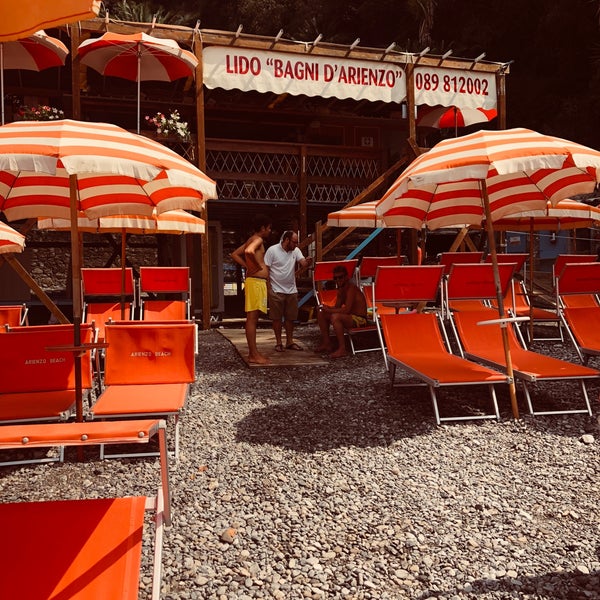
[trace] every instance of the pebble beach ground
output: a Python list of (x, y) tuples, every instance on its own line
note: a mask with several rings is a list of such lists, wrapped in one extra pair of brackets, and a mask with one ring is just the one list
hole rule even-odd
[[(499, 392), (502, 421), (470, 421), (436, 426), (426, 389), (391, 390), (381, 355), (375, 352), (333, 361), (326, 366), (248, 369), (228, 340), (215, 331), (201, 332), (196, 384), (181, 423), (181, 457), (171, 470), (174, 524), (165, 532), (162, 597), (168, 599), (246, 600), (260, 598), (311, 599), (600, 599), (600, 428), (597, 418), (584, 415), (529, 417), (521, 403), (522, 420), (511, 419), (507, 392)], [(94, 456), (82, 464), (68, 454), (66, 463), (1, 468), (0, 491), (3, 502), (152, 492), (158, 482), (158, 465), (154, 459), (98, 461)], [(536, 389), (536, 397), (549, 404), (580, 402), (579, 390), (559, 382)], [(455, 410), (488, 398), (485, 391), (472, 389), (450, 391)], [(318, 341), (314, 325), (299, 326), (296, 338), (309, 351)], [(575, 360), (575, 355), (558, 343), (546, 342), (534, 348)], [(589, 386), (596, 416), (600, 384)], [(147, 598), (150, 578), (144, 575), (139, 598)]]

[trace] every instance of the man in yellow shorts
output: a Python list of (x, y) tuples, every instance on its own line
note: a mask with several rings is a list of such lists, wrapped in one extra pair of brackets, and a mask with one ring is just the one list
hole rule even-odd
[(271, 219), (265, 215), (256, 215), (253, 223), (254, 233), (249, 239), (231, 254), (232, 259), (246, 269), (245, 288), (245, 302), (246, 320), (245, 331), (249, 351), (248, 362), (254, 364), (270, 364), (269, 359), (260, 353), (257, 348), (256, 337), (257, 326), (260, 313), (267, 314), (267, 280), (269, 272), (264, 260), (265, 251), (264, 242), (271, 234)]

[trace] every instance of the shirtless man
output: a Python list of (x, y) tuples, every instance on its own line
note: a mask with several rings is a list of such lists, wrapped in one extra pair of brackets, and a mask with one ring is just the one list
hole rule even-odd
[(267, 314), (267, 280), (269, 273), (264, 260), (265, 251), (264, 240), (268, 238), (271, 233), (271, 219), (264, 215), (257, 215), (254, 220), (254, 234), (243, 244), (230, 254), (232, 259), (246, 269), (245, 288), (245, 304), (246, 318), (245, 331), (249, 351), (248, 362), (254, 364), (269, 364), (270, 360), (257, 350), (256, 335), (258, 320), (261, 312)]
[[(335, 306), (322, 305), (318, 307), (317, 319), (321, 334), (321, 343), (315, 351), (319, 353), (328, 352), (330, 358), (338, 358), (346, 356), (344, 330), (367, 325), (367, 306), (364, 294), (349, 278), (346, 268), (340, 264), (333, 269), (333, 274), (337, 287), (337, 293)], [(329, 335), (329, 325), (332, 326), (339, 346), (336, 351), (332, 353), (333, 349)]]

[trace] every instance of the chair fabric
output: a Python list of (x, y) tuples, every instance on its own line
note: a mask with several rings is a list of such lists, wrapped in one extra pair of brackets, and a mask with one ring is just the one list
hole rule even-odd
[(164, 421), (122, 421), (114, 423), (74, 423), (8, 426), (0, 428), (0, 450), (22, 447), (47, 447), (56, 445), (85, 446), (109, 443), (147, 443), (155, 434), (159, 435), (161, 485), (155, 498), (142, 496), (12, 503), (0, 504), (0, 519), (3, 529), (3, 543), (0, 547), (0, 575), (3, 598), (17, 598), (26, 597), (31, 600), (70, 598), (114, 598), (133, 600), (138, 599), (145, 511), (154, 513), (154, 544), (152, 599), (159, 599), (160, 588), (163, 527), (171, 522), (170, 495)]

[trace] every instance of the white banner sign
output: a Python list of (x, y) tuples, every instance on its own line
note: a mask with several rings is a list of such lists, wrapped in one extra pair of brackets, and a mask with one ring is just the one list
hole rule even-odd
[(491, 109), (497, 107), (496, 79), (494, 73), (485, 73), (467, 70), (461, 70), (416, 66), (414, 72), (415, 105), (425, 104), (429, 105), (456, 106), (460, 108), (480, 108)]
[(401, 103), (406, 97), (406, 79), (404, 71), (400, 66), (384, 62), (352, 60), (340, 58), (304, 55), (216, 46), (211, 46), (203, 49), (203, 84), (210, 88), (238, 89), (244, 91), (272, 92), (278, 94), (317, 96)]

